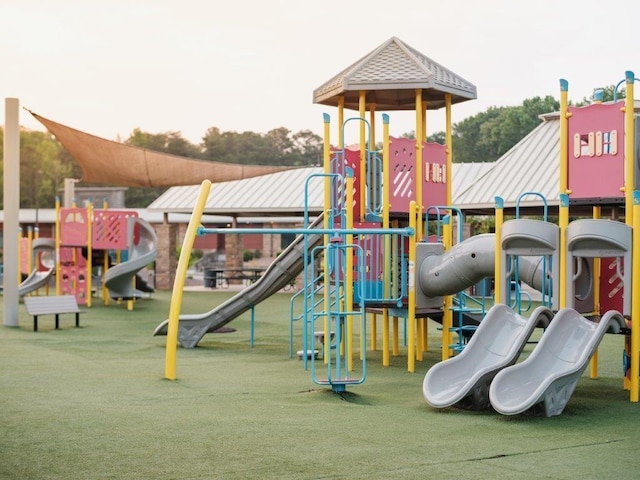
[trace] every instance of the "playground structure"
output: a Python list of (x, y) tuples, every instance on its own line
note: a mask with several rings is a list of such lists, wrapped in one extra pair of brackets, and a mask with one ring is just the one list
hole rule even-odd
[[(106, 209), (96, 210), (90, 204), (83, 208), (62, 208), (57, 200), (56, 207), (56, 239), (38, 238), (38, 233), (29, 227), (28, 236), (20, 238), (20, 261), (22, 275), (31, 272), (19, 285), (18, 293), (21, 297), (45, 287), (48, 295), (51, 280), (55, 278), (55, 295), (73, 295), (79, 305), (91, 306), (93, 285), (102, 286), (102, 296), (106, 306), (110, 299), (127, 302), (128, 309), (132, 309), (134, 299), (142, 297), (142, 292), (136, 288), (137, 273), (155, 260), (157, 240), (153, 228), (133, 212)], [(97, 262), (98, 272), (93, 272)], [(140, 286), (148, 291), (149, 286)]]
[(74, 295), (79, 305), (91, 306), (94, 277), (94, 265), (98, 264), (98, 272), (95, 276), (98, 280), (102, 276), (102, 295), (105, 306), (109, 303), (110, 298), (119, 301), (126, 301), (128, 310), (132, 310), (134, 300), (141, 297), (142, 293), (136, 287), (137, 273), (155, 260), (157, 240), (154, 229), (134, 212), (108, 209), (94, 209), (91, 203), (82, 208), (76, 207), (62, 208), (58, 201), (56, 205), (56, 249), (59, 253), (59, 260), (56, 266), (56, 293)]
[[(302, 320), (302, 359), (311, 363), (313, 381), (341, 392), (347, 385), (361, 383), (366, 377), (367, 311), (383, 314), (383, 363), (387, 365), (390, 343), (389, 319), (394, 316), (393, 343), (398, 343), (397, 317), (405, 319), (409, 372), (413, 372), (426, 347), (426, 317), (443, 323), (442, 359), (464, 352), (441, 367), (459, 363), (487, 339), (485, 335), (471, 336), (476, 327), (465, 322), (479, 309), (467, 306), (465, 290), (485, 277), (495, 276), (495, 303), (511, 305), (507, 314), (503, 305), (485, 329), (521, 323), (527, 327), (513, 330), (519, 335), (517, 340), (507, 332), (487, 337), (497, 342), (483, 347), (510, 351), (509, 360), (481, 376), (480, 384), (470, 380), (471, 389), (444, 400), (442, 405), (458, 404), (470, 394), (475, 405), (488, 405), (489, 384), (497, 373), (515, 362), (533, 327), (565, 322), (592, 333), (583, 336), (590, 341), (571, 343), (579, 361), (569, 381), (544, 391), (543, 399), (563, 391), (564, 402), (544, 406), (547, 414), (559, 414), (607, 328), (626, 335), (625, 387), (630, 390), (631, 401), (638, 401), (638, 315), (634, 314), (640, 305), (632, 296), (632, 251), (634, 218), (640, 201), (633, 196), (635, 131), (632, 72), (626, 72), (626, 101), (575, 108), (567, 105), (567, 82), (561, 81), (561, 115), (560, 202), (558, 226), (548, 221), (544, 197), (544, 220), (521, 218), (516, 203), (516, 218), (505, 222), (503, 199), (496, 197), (496, 234), (463, 239), (460, 231), (454, 246), (453, 217), (461, 228), (463, 214), (450, 203), (450, 149), (420, 140), (395, 139), (388, 135), (389, 115), (383, 114), (382, 152), (374, 142), (376, 102), (368, 101), (371, 91), (341, 92), (337, 96), (339, 127), (337, 147), (331, 144), (329, 115), (325, 115), (324, 181), (326, 206), (321, 229), (304, 229), (286, 231), (301, 234), (305, 286), (299, 293), (303, 313), (292, 320)], [(519, 285), (523, 281), (541, 292), (544, 311), (538, 320), (520, 320), (522, 309)], [(415, 88), (415, 104), (418, 139), (425, 138), (424, 125), (426, 106), (424, 91)], [(344, 148), (344, 129), (351, 122), (360, 125), (360, 149)], [(593, 205), (593, 218), (569, 222), (569, 205)], [(624, 192), (625, 223), (600, 218), (602, 208), (612, 208), (612, 216), (620, 213), (620, 191)], [(440, 96), (447, 109), (447, 141), (451, 140), (451, 93)], [(198, 233), (262, 233), (258, 230), (200, 229)], [(573, 329), (554, 327), (545, 332), (545, 337), (568, 336)], [(343, 108), (348, 104), (358, 107), (360, 117), (344, 120)], [(169, 339), (167, 359), (168, 378), (175, 374)], [(315, 278), (312, 266), (321, 260), (321, 275)], [(541, 382), (551, 379), (552, 372), (541, 369)], [(159, 330), (171, 332), (172, 316)], [(175, 311), (175, 335), (183, 329)], [(597, 186), (591, 176), (595, 168), (600, 174)], [(550, 354), (541, 353), (531, 358), (542, 357), (548, 365)], [(377, 334), (375, 321), (370, 335), (374, 344)], [(323, 235), (322, 245), (307, 239)], [(601, 317), (606, 326), (584, 328), (596, 324)], [(252, 309), (259, 300), (255, 298), (245, 306)], [(203, 184), (201, 195), (207, 195), (209, 186)], [(316, 343), (322, 343), (320, 362)], [(540, 194), (524, 191), (520, 197)], [(352, 359), (359, 352), (360, 366)], [(368, 103), (370, 119), (364, 119)], [(209, 329), (198, 331), (199, 339)], [(592, 377), (598, 374), (592, 363)]]

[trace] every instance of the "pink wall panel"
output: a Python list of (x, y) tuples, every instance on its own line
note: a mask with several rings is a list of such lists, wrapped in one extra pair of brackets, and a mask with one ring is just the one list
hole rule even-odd
[(619, 190), (624, 184), (624, 153), (623, 149), (624, 133), (624, 114), (621, 110), (623, 101), (615, 104), (595, 104), (584, 107), (569, 107), (568, 144), (568, 186), (571, 198), (621, 197), (625, 194)]

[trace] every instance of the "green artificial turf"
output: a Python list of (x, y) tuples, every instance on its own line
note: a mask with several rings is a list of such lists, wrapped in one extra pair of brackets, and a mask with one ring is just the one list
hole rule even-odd
[[(640, 462), (640, 405), (630, 403), (628, 393), (622, 389), (621, 368), (623, 336), (606, 335), (599, 353), (600, 375), (595, 381), (584, 376), (562, 415), (550, 418), (521, 415), (506, 417), (492, 411), (472, 412), (450, 408), (437, 411), (426, 404), (422, 395), (422, 380), (428, 368), (440, 359), (440, 332), (430, 324), (429, 350), (413, 374), (407, 372), (405, 347), (389, 367), (381, 367), (381, 351), (368, 352), (367, 380), (339, 395), (313, 383), (301, 360), (289, 358), (289, 294), (277, 294), (256, 307), (255, 347), (249, 347), (249, 313), (229, 324), (236, 332), (206, 335), (197, 349), (177, 349), (177, 381), (164, 380), (165, 337), (152, 337), (153, 328), (169, 314), (170, 293), (158, 291), (152, 298), (139, 301), (132, 312), (122, 305), (94, 305), (81, 316), (81, 329), (74, 328), (72, 315), (61, 317), (61, 330), (53, 330), (53, 317), (40, 317), (38, 333), (31, 332), (32, 322), (21, 304), (19, 328), (0, 328), (0, 479), (388, 479), (483, 479), (635, 479)], [(182, 312), (197, 313), (209, 310), (233, 292), (185, 292)]]

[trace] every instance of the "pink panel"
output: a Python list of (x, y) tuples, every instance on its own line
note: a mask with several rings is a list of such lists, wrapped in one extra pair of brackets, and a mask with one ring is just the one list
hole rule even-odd
[[(416, 184), (415, 173), (416, 169), (415, 156), (415, 140), (403, 138), (392, 138), (390, 149), (390, 194), (391, 212), (400, 212), (404, 213), (409, 211), (409, 203), (415, 199)], [(436, 205), (446, 205), (446, 184), (448, 176), (446, 169), (446, 147), (436, 143), (423, 142), (423, 169), (422, 202), (424, 207)]]
[(126, 250), (128, 247), (127, 234), (127, 219), (131, 217), (137, 217), (137, 212), (128, 212), (113, 210), (94, 210), (94, 219), (92, 231), (92, 246), (94, 249), (115, 250)]
[[(354, 200), (353, 211), (354, 219), (360, 219), (359, 202), (359, 197), (360, 167), (360, 151), (346, 148), (343, 156), (341, 150), (333, 154), (332, 159), (332, 164), (331, 172), (339, 174), (344, 178), (345, 178), (347, 167), (353, 170), (354, 178)], [(344, 189), (344, 184), (342, 184), (336, 193), (339, 199), (340, 206), (344, 205), (346, 193)], [(341, 160), (340, 164), (336, 163)], [(336, 199), (333, 200), (335, 203)]]
[(415, 199), (415, 140), (390, 137), (390, 211), (396, 213), (405, 213), (409, 211), (409, 203)]
[(448, 176), (447, 167), (446, 147), (442, 144), (425, 142), (423, 146), (423, 173), (424, 177), (423, 192), (423, 205), (425, 208), (431, 206), (442, 206), (446, 205), (446, 184)]
[(624, 151), (623, 147), (624, 133), (624, 114), (621, 109), (625, 102), (618, 102), (614, 104), (595, 104), (584, 107), (569, 107), (570, 117), (568, 123), (568, 187), (572, 198), (620, 197), (625, 195), (619, 190), (624, 184)]
[(623, 280), (616, 275), (617, 258), (601, 258), (601, 264), (600, 287), (600, 311), (605, 312), (611, 310), (623, 311)]
[(82, 247), (87, 246), (88, 236), (88, 229), (87, 225), (88, 219), (88, 213), (86, 208), (63, 208), (60, 212), (60, 217), (61, 233), (60, 231), (61, 244), (65, 246), (75, 246)]

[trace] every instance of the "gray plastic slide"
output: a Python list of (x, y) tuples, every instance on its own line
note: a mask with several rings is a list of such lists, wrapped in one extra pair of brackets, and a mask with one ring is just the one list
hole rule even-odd
[[(140, 218), (132, 218), (128, 219), (129, 256), (127, 261), (118, 264), (108, 269), (105, 274), (105, 286), (108, 288), (111, 298), (125, 300), (142, 297), (142, 293), (134, 288), (134, 278), (138, 272), (154, 261), (157, 256), (157, 236), (152, 226), (146, 221)], [(134, 243), (134, 229), (137, 224), (139, 227), (138, 243)]]
[(512, 309), (502, 303), (492, 307), (480, 324), (466, 347), (459, 355), (434, 365), (427, 373), (423, 382), (423, 394), (426, 401), (433, 407), (442, 408), (454, 405), (465, 408), (482, 409), (489, 406), (489, 386), (497, 373), (504, 368), (515, 363), (536, 326), (546, 327), (553, 316), (553, 312), (545, 307), (537, 307), (528, 319), (515, 313)]
[(55, 270), (55, 240), (48, 238), (39, 238), (33, 240), (32, 247), (34, 253), (43, 253), (45, 257), (40, 261), (48, 268), (45, 270), (41, 270), (37, 267), (33, 269), (32, 273), (18, 286), (18, 295), (21, 297), (29, 293), (47, 285)]
[[(201, 314), (184, 314), (179, 317), (178, 339), (181, 346), (185, 348), (194, 348), (206, 333), (215, 331), (225, 325), (283, 288), (296, 278), (304, 270), (304, 236), (300, 235), (282, 252), (266, 270), (260, 279), (234, 296), (208, 312)], [(307, 247), (312, 248), (321, 244), (323, 240), (323, 234), (307, 235)], [(155, 330), (153, 335), (166, 335), (168, 320), (164, 320)], [(311, 224), (311, 228), (322, 224), (322, 214)]]
[(498, 373), (491, 384), (489, 394), (491, 404), (497, 412), (507, 415), (515, 415), (541, 405), (546, 416), (554, 416), (562, 413), (587, 365), (606, 332), (618, 333), (625, 325), (625, 318), (618, 311), (609, 311), (597, 323), (584, 317), (574, 310), (567, 308), (559, 311), (529, 357), (522, 362), (506, 368)]

